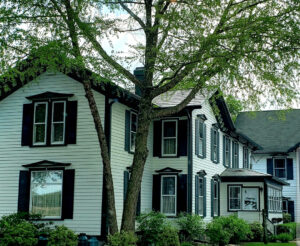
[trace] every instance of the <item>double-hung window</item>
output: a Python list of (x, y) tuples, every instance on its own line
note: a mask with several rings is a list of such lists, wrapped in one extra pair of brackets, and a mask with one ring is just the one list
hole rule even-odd
[(61, 218), (62, 212), (62, 196), (63, 174), (63, 170), (47, 170), (43, 171), (31, 171), (30, 196), (30, 212), (36, 214), (40, 214), (44, 218), (51, 218), (56, 219)]
[(223, 152), (224, 150), (223, 156), (224, 160), (223, 160), (225, 168), (226, 167), (230, 167), (230, 148), (231, 142), (229, 137), (225, 136), (224, 135), (223, 145), (224, 143)]
[(238, 142), (234, 141), (232, 143), (232, 168), (239, 168), (239, 146)]
[(198, 190), (199, 194), (198, 192), (198, 214), (202, 216), (203, 216), (204, 212), (204, 191), (205, 193), (204, 188), (204, 179), (203, 177), (199, 177), (199, 179), (198, 186), (199, 184)]
[(248, 148), (244, 146), (243, 149), (243, 168), (247, 168), (248, 170), (249, 166), (249, 152)]
[(53, 101), (52, 104), (52, 120), (51, 125), (52, 123), (51, 132), (51, 144), (64, 144), (65, 140), (65, 131), (66, 107), (66, 101)]
[(211, 130), (211, 160), (215, 163), (219, 163), (219, 133), (217, 128), (213, 127)]
[(178, 125), (177, 127), (178, 121), (176, 120), (163, 120), (162, 123), (162, 156), (177, 156), (177, 131)]
[(33, 145), (45, 145), (47, 140), (47, 131), (48, 111), (48, 103), (46, 102), (38, 102), (34, 104), (34, 111), (33, 130)]
[(278, 177), (279, 178), (285, 178), (287, 177), (286, 170), (286, 159), (280, 158), (275, 158), (274, 161), (274, 176)]
[(176, 195), (177, 197), (177, 176), (175, 175), (162, 175), (161, 178), (161, 212), (166, 215), (169, 216), (176, 216), (177, 202)]
[(212, 200), (213, 204), (213, 216), (219, 216), (219, 182), (217, 180), (213, 180), (213, 188), (212, 186), (213, 190), (213, 197), (212, 195), (213, 202)]
[(195, 141), (196, 149), (196, 155), (201, 158), (205, 158), (206, 156), (206, 126), (203, 119), (199, 118), (197, 118), (195, 122), (196, 122), (196, 128), (195, 126), (196, 132), (195, 136), (196, 138), (196, 143)]
[(130, 151), (133, 152), (135, 151), (135, 142), (136, 138), (137, 124), (137, 114), (133, 112), (131, 112), (130, 117)]
[(242, 194), (241, 190), (241, 186), (229, 186), (229, 210), (241, 210), (241, 192)]
[(231, 185), (229, 186), (228, 187), (228, 205), (229, 211), (236, 211), (240, 210), (249, 211), (257, 211), (259, 207), (259, 189), (255, 187), (244, 187), (236, 185)]

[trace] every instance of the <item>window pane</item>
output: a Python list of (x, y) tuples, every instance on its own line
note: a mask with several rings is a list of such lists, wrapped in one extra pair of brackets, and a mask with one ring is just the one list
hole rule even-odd
[(56, 122), (60, 122), (64, 121), (64, 102), (57, 102), (53, 104), (53, 121)]
[(203, 130), (204, 130), (203, 127), (203, 123), (200, 123), (199, 126), (199, 137), (202, 138), (204, 137)]
[(53, 140), (51, 141), (56, 142), (63, 142), (64, 140), (63, 131), (64, 133), (64, 124), (62, 123), (54, 123), (53, 126)]
[(164, 127), (164, 137), (175, 137), (176, 135), (176, 121), (167, 121), (163, 123)]
[(136, 132), (137, 130), (137, 115), (133, 113), (131, 115), (131, 131), (132, 131)]
[(35, 110), (35, 123), (45, 123), (46, 117), (46, 104), (37, 104)]
[(286, 174), (285, 176), (285, 169), (275, 169), (275, 176), (281, 178), (285, 178)]
[(240, 187), (230, 187), (230, 198), (240, 198)]
[(199, 155), (202, 156), (203, 156), (204, 152), (203, 154), (203, 139), (200, 139), (199, 142)]
[(214, 215), (217, 216), (218, 214), (218, 200), (216, 197), (214, 200), (214, 205), (213, 203), (214, 207)]
[(46, 171), (44, 172), (32, 172), (31, 179), (31, 213), (41, 214), (44, 218), (46, 216), (57, 217), (61, 217), (61, 213), (62, 181), (62, 171)]
[(163, 195), (175, 195), (175, 177), (163, 177)]
[(176, 139), (164, 139), (164, 153), (162, 154), (176, 154)]
[(203, 196), (204, 195), (203, 184), (203, 179), (201, 178), (199, 178), (199, 196)]
[(240, 199), (230, 199), (230, 209), (240, 209), (241, 208)]
[(45, 140), (45, 125), (43, 124), (38, 124), (40, 125), (35, 125), (35, 136), (34, 143), (43, 143)]
[(198, 207), (198, 211), (199, 215), (203, 215), (203, 197), (199, 197), (199, 203), (198, 201), (199, 206)]
[(283, 159), (275, 159), (275, 168), (284, 168), (285, 170), (285, 160)]
[(130, 138), (131, 144), (130, 142), (131, 146), (130, 144), (131, 147), (131, 150), (134, 150), (135, 149), (135, 145), (136, 133), (135, 132), (131, 132), (131, 137)]
[(162, 200), (163, 204), (163, 210), (162, 212), (166, 214), (175, 214), (176, 210), (175, 212), (175, 196), (164, 196), (162, 197), (163, 201)]
[(217, 182), (214, 182), (214, 197), (217, 198), (218, 198), (218, 186)]
[(243, 188), (243, 209), (246, 210), (257, 210), (258, 208), (258, 189), (256, 188)]

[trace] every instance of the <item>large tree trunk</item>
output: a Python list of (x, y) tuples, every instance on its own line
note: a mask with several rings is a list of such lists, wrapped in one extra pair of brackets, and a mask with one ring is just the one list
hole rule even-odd
[(135, 152), (133, 161), (131, 174), (128, 186), (127, 194), (124, 206), (122, 221), (121, 230), (128, 231), (134, 231), (135, 229), (136, 208), (142, 180), (144, 168), (148, 154), (147, 142), (149, 130), (149, 128), (151, 121), (152, 110), (151, 99), (147, 98), (142, 98), (140, 104), (138, 118), (138, 127), (136, 137), (136, 141)]
[(109, 154), (106, 138), (103, 129), (101, 120), (97, 106), (91, 89), (91, 83), (88, 81), (84, 81), (84, 87), (87, 99), (88, 99), (90, 110), (92, 114), (98, 138), (100, 145), (100, 150), (102, 158), (103, 166), (103, 177), (105, 180), (106, 187), (102, 188), (107, 190), (108, 215), (109, 227), (111, 235), (118, 232), (117, 218), (116, 213), (115, 205), (114, 188), (113, 180), (112, 176), (110, 159)]

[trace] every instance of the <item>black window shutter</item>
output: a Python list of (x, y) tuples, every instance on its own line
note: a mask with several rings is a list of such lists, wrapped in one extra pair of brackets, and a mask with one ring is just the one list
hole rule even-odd
[(153, 175), (153, 183), (152, 200), (152, 207), (154, 211), (160, 211), (160, 205), (161, 187), (161, 179), (160, 175)]
[(32, 103), (30, 104), (24, 104), (23, 107), (23, 113), (22, 128), (22, 132), (21, 145), (24, 146), (31, 146), (32, 144), (33, 126), (33, 105)]
[(206, 124), (203, 123), (203, 140), (204, 138), (203, 145), (203, 158), (206, 158)]
[(177, 213), (183, 212), (187, 212), (187, 175), (185, 174), (181, 174), (183, 175), (178, 175), (177, 186)]
[(215, 180), (211, 179), (211, 217), (214, 217), (214, 181)]
[(19, 178), (19, 184), (18, 203), (18, 212), (29, 212), (30, 188), (30, 172), (28, 171), (20, 171)]
[(129, 176), (129, 171), (125, 170), (127, 171), (124, 171), (124, 183), (123, 198), (123, 199), (125, 203), (128, 188)]
[(75, 174), (75, 170), (73, 169), (69, 169), (64, 171), (63, 184), (63, 190), (62, 209), (62, 219), (73, 219), (74, 198), (74, 194)]
[(211, 139), (210, 143), (211, 141), (211, 161), (215, 162), (213, 156), (214, 156), (213, 151), (214, 142), (213, 133), (213, 128), (211, 128), (211, 136), (210, 141)]
[(78, 102), (76, 101), (68, 101), (67, 104), (67, 113), (66, 136), (66, 144), (76, 144), (77, 128), (77, 111)]
[(226, 147), (225, 149), (226, 140), (224, 134), (223, 137), (223, 164), (226, 168), (227, 167), (226, 164), (225, 155), (225, 151)]
[(217, 131), (217, 163), (221, 162), (220, 161), (220, 142), (219, 137), (220, 139), (219, 131)]
[(179, 120), (178, 125), (178, 156), (187, 156), (187, 134), (188, 126), (187, 128), (188, 121), (186, 120)]
[(162, 131), (161, 121), (154, 121), (153, 126), (153, 156), (156, 157), (160, 157), (161, 155), (161, 151)]
[(199, 156), (199, 119), (196, 119), (195, 122), (195, 155)]
[(293, 180), (293, 159), (291, 158), (287, 158), (287, 180)]
[(294, 201), (290, 200), (288, 202), (288, 213), (291, 214), (291, 220), (294, 221), (295, 221), (295, 216), (294, 205)]
[(127, 110), (125, 112), (125, 151), (130, 152), (130, 112), (131, 111)]
[(197, 174), (195, 177), (195, 214), (199, 214), (199, 177)]
[(267, 173), (273, 175), (273, 159), (272, 158), (268, 158), (267, 161)]
[(236, 167), (239, 168), (239, 144), (237, 141), (236, 145), (237, 151), (237, 162)]
[(203, 177), (203, 193), (204, 191), (203, 196), (203, 217), (206, 217), (206, 177)]

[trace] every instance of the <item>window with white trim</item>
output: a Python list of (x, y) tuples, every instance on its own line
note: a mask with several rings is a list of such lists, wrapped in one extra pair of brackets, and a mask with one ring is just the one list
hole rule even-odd
[(161, 178), (161, 212), (166, 215), (169, 216), (176, 216), (177, 202), (177, 197), (176, 199), (177, 193), (177, 176), (175, 175), (162, 175)]
[(137, 132), (137, 114), (133, 112), (131, 112), (130, 115), (130, 151), (134, 152), (135, 150), (136, 130)]
[(269, 212), (282, 212), (282, 191), (279, 189), (274, 188), (269, 186), (268, 189), (268, 208)]
[(163, 120), (162, 123), (162, 156), (177, 156), (177, 135), (178, 121), (176, 120)]
[(214, 198), (213, 205), (213, 212), (214, 216), (218, 216), (219, 214), (219, 184), (217, 180), (214, 180), (214, 187), (213, 185), (214, 191), (213, 190), (214, 194), (213, 200)]
[(239, 168), (239, 159), (238, 161), (239, 156), (238, 152), (239, 150), (239, 146), (238, 142), (234, 141), (232, 143), (232, 149), (233, 147), (232, 154), (232, 168)]
[(34, 111), (33, 130), (33, 145), (45, 145), (47, 140), (47, 130), (48, 110), (48, 103), (44, 102), (38, 102), (34, 104)]
[(205, 142), (204, 144), (205, 138), (204, 140), (205, 135), (204, 132), (205, 128), (204, 130), (204, 122), (200, 120), (199, 121), (199, 147), (198, 145), (199, 149), (199, 156), (203, 157), (204, 155), (204, 148)]
[(51, 144), (64, 144), (65, 142), (65, 133), (66, 109), (66, 101), (53, 101), (52, 104), (52, 113), (51, 132)]
[(236, 210), (241, 210), (241, 203), (242, 197), (241, 186), (229, 186), (229, 210), (233, 211)]
[(226, 167), (230, 167), (230, 146), (231, 142), (229, 137), (225, 136), (224, 135), (225, 140), (224, 138), (224, 145), (225, 143), (224, 150), (224, 164)]
[(249, 152), (248, 148), (244, 146), (243, 149), (243, 168), (244, 168), (248, 169), (249, 167)]
[(30, 196), (30, 212), (36, 214), (40, 214), (43, 218), (47, 218), (56, 219), (61, 218), (62, 212), (62, 196), (63, 174), (63, 170), (45, 170), (41, 171), (31, 171)]
[(213, 130), (213, 137), (212, 135), (213, 139), (211, 140), (212, 142), (212, 149), (213, 147), (212, 152), (213, 152), (212, 156), (212, 160), (215, 162), (219, 161), (218, 160), (218, 138), (217, 140), (218, 136), (218, 132), (217, 129), (213, 129), (212, 132)]
[(204, 201), (203, 203), (204, 197), (204, 179), (203, 177), (199, 177), (198, 188), (199, 195), (198, 196), (198, 214), (202, 216), (203, 216), (204, 210)]
[(287, 199), (283, 199), (282, 202), (282, 212), (284, 213), (288, 213), (288, 200)]
[(274, 176), (275, 176), (279, 178), (285, 178), (287, 177), (286, 166), (286, 159), (284, 158), (274, 158)]

